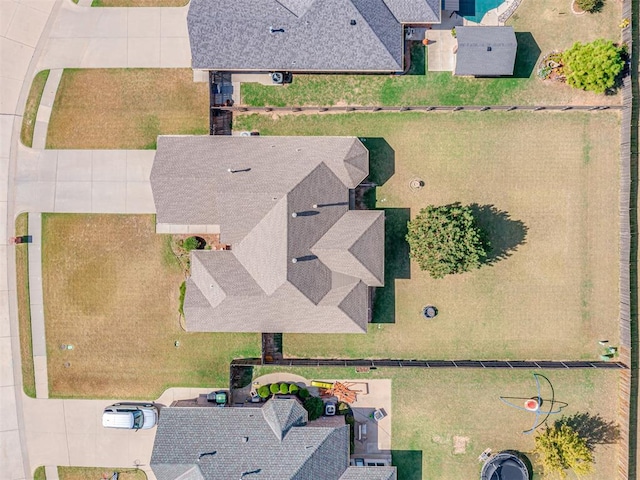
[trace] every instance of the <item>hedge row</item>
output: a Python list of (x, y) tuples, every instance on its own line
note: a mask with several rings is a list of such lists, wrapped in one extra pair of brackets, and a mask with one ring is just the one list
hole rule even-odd
[(258, 388), (257, 393), (261, 398), (268, 398), (272, 394), (290, 394), (297, 395), (303, 399), (309, 397), (309, 393), (307, 389), (303, 388), (301, 389), (298, 385), (294, 384), (282, 383), (273, 383), (275, 384), (263, 385)]

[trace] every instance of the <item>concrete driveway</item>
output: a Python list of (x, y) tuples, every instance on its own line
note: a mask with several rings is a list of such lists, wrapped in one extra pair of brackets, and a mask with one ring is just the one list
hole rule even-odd
[[(103, 428), (101, 422), (102, 409), (120, 400), (62, 400), (58, 399), (36, 400), (23, 396), (24, 419), (27, 443), (29, 447), (29, 459), (32, 466), (43, 465), (59, 465), (117, 467), (133, 467), (138, 466), (148, 472), (149, 478), (155, 478), (150, 471), (149, 465), (155, 437), (156, 429), (134, 431)], [(199, 394), (212, 392), (215, 388), (201, 389), (173, 388), (166, 391), (155, 403), (160, 407), (160, 417), (164, 406), (169, 406), (173, 401), (196, 398)]]

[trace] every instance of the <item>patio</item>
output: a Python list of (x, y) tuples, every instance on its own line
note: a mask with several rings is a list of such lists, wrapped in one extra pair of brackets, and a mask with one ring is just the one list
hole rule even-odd
[[(330, 383), (339, 382), (344, 383), (357, 393), (357, 399), (351, 405), (355, 420), (355, 446), (352, 458), (364, 459), (365, 463), (385, 462), (390, 465), (391, 455), (391, 430), (392, 420), (391, 397), (391, 380), (385, 379), (370, 380), (359, 382), (352, 380), (332, 380), (322, 380)], [(252, 382), (253, 388), (257, 388), (257, 386), (283, 382), (295, 383), (306, 387), (312, 395), (319, 396), (319, 388), (310, 386), (312, 381), (294, 374), (282, 372), (260, 376)], [(242, 389), (233, 391), (233, 399), (234, 405), (238, 406), (238, 400), (245, 401), (248, 397), (248, 392), (252, 387), (251, 385)], [(373, 420), (372, 415), (375, 410), (382, 410), (385, 414), (384, 418), (377, 421)], [(335, 397), (323, 397), (324, 401), (335, 400)], [(318, 421), (322, 421), (326, 417), (321, 417)]]
[(455, 12), (442, 11), (442, 23), (437, 25), (433, 25), (432, 28), (427, 30), (425, 38), (429, 40), (427, 47), (427, 55), (428, 71), (453, 71), (455, 64), (454, 48), (456, 47), (457, 43), (451, 32), (454, 27), (463, 25), (464, 19)]

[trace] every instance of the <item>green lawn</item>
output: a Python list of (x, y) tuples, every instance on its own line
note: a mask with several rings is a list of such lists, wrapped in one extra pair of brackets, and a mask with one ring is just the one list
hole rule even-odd
[[(488, 447), (494, 452), (511, 449), (527, 453), (532, 451), (534, 435), (523, 435), (523, 431), (533, 427), (534, 415), (504, 405), (500, 400), (500, 396), (528, 397), (536, 394), (535, 381), (531, 371), (511, 370), (435, 369), (400, 369), (382, 368), (367, 374), (355, 374), (353, 368), (305, 368), (259, 367), (254, 369), (254, 378), (264, 374), (284, 371), (301, 375), (309, 380), (388, 378), (392, 379), (392, 454), (398, 469), (398, 480), (442, 480), (479, 478), (481, 465), (476, 458)], [(553, 385), (556, 400), (569, 403), (562, 412), (568, 416), (578, 413), (586, 413), (615, 438), (616, 429), (618, 374), (614, 371), (590, 370), (536, 371), (546, 376)], [(598, 444), (595, 448), (595, 472), (584, 479), (599, 480), (616, 477), (617, 444)], [(467, 442), (464, 453), (454, 453), (454, 437)], [(535, 479), (544, 478), (534, 456), (527, 455), (534, 465)], [(544, 398), (551, 399), (544, 387), (541, 392)], [(551, 416), (550, 423), (560, 417)]]
[[(237, 116), (234, 125), (241, 130), (258, 130), (263, 135), (358, 135), (371, 150), (371, 179), (380, 185), (374, 193), (376, 207), (386, 209), (386, 288), (377, 291), (373, 322), (367, 335), (284, 335), (284, 350), (287, 355), (305, 357), (489, 359), (597, 359), (602, 351), (597, 341), (607, 339), (616, 346), (618, 337), (618, 159), (619, 115), (614, 113), (585, 114), (509, 113), (450, 113), (426, 114), (412, 112), (400, 114), (367, 113), (334, 115)], [(475, 271), (434, 280), (408, 261), (408, 248), (404, 238), (407, 222), (424, 205), (457, 202), (479, 205), (480, 223), (488, 230), (494, 249), (490, 254), (494, 262)], [(435, 304), (441, 313), (428, 322), (419, 315), (423, 305)], [(421, 178), (426, 186), (416, 193), (409, 186), (412, 179)]]
[[(229, 362), (232, 358), (260, 356), (260, 334), (222, 334), (188, 333), (181, 329), (178, 313), (179, 286), (185, 277), (168, 248), (169, 236), (155, 234), (155, 217), (150, 215), (92, 215), (48, 214), (43, 216), (43, 282), (50, 395), (55, 397), (122, 398), (154, 399), (168, 387), (225, 387), (229, 381)], [(62, 344), (74, 346), (73, 350), (61, 350)]]
[(143, 470), (128, 468), (129, 469), (117, 468), (93, 467), (62, 467), (61, 465), (58, 469), (58, 475), (60, 480), (95, 480), (111, 478), (111, 476), (114, 472), (118, 472), (119, 476), (118, 477), (119, 480), (147, 480), (147, 476)]
[(412, 50), (412, 73), (402, 76), (382, 75), (294, 75), (293, 84), (282, 87), (266, 86), (253, 83), (242, 83), (242, 103), (254, 106), (322, 105), (525, 105), (540, 104), (545, 105), (620, 104), (620, 95), (606, 96), (576, 90), (564, 85), (544, 82), (536, 78), (536, 64), (541, 55), (570, 47), (574, 41), (589, 41), (602, 37), (619, 42), (621, 9), (619, 2), (608, 0), (600, 13), (577, 16), (570, 13), (570, 1), (560, 5), (554, 0), (533, 0), (523, 2), (507, 24), (513, 26), (517, 33), (518, 49), (514, 78), (480, 79), (455, 77), (449, 72), (429, 72), (425, 73), (425, 48), (420, 44), (415, 44)]

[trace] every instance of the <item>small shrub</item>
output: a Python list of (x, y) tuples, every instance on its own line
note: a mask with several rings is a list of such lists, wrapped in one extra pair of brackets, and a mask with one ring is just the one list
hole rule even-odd
[(576, 0), (576, 3), (581, 10), (592, 13), (596, 12), (601, 10), (603, 5), (603, 0)]
[(269, 386), (270, 391), (272, 394), (276, 394), (279, 393), (280, 389), (280, 388), (279, 384), (275, 383)]
[(269, 397), (270, 393), (270, 391), (269, 386), (265, 385), (261, 386), (260, 386), (257, 391), (258, 396), (264, 399), (265, 398)]
[(182, 245), (185, 251), (190, 252), (190, 251), (203, 248), (203, 246), (201, 242), (197, 237), (193, 236), (186, 239), (185, 239)]
[(289, 393), (292, 394), (298, 394), (298, 393), (300, 389), (297, 384), (293, 384), (289, 385)]
[(346, 415), (350, 413), (351, 409), (349, 405), (345, 402), (339, 402), (337, 406), (337, 414), (342, 415)]
[(310, 395), (308, 390), (304, 388), (303, 388), (299, 390), (298, 395), (301, 399), (305, 399), (309, 397), (309, 395)]
[(280, 386), (279, 390), (281, 394), (288, 394), (289, 392), (289, 385), (285, 383), (281, 383)]
[(451, 30), (451, 34), (453, 38), (456, 38), (457, 36), (456, 29), (454, 26)]
[(179, 288), (179, 313), (183, 316), (184, 316), (184, 312), (183, 310), (186, 291), (186, 281), (182, 282)]
[(307, 410), (309, 419), (311, 421), (321, 417), (324, 411), (324, 403), (321, 398), (315, 397), (308, 397), (303, 404), (304, 408)]

